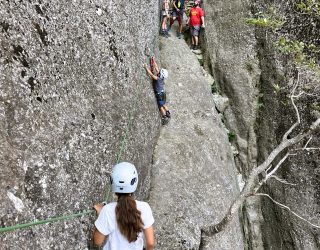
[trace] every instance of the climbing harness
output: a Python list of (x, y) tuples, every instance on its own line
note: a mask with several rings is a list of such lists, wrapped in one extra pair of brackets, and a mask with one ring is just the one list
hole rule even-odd
[(166, 101), (166, 93), (165, 92), (161, 92), (159, 93), (155, 93), (157, 101)]

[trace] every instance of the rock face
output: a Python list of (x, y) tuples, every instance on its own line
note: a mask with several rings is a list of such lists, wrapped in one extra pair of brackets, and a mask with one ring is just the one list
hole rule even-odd
[[(205, 42), (204, 46), (206, 50), (205, 64), (212, 73), (218, 86), (220, 93), (227, 96), (230, 102), (230, 107), (225, 111), (224, 116), (228, 129), (236, 133), (235, 145), (240, 154), (235, 159), (239, 170), (245, 178), (252, 167), (264, 160), (281, 139), (286, 130), (296, 121), (295, 112), (288, 97), (295, 83), (299, 82), (298, 93), (302, 90), (313, 95), (304, 95), (296, 101), (301, 117), (302, 124), (293, 134), (306, 127), (319, 116), (319, 81), (315, 79), (312, 72), (298, 68), (291, 62), (289, 56), (282, 55), (274, 46), (274, 42), (281, 36), (285, 38), (319, 46), (319, 19), (311, 15), (300, 14), (296, 7), (297, 1), (257, 1), (247, 2), (233, 0), (227, 2), (223, 1), (205, 2), (206, 21)], [(245, 239), (246, 249), (319, 249), (319, 231), (295, 217), (291, 213), (276, 206), (268, 200), (249, 199), (243, 210)], [(301, 215), (312, 223), (319, 225), (319, 153), (312, 151), (298, 151), (297, 155), (288, 160), (277, 174), (286, 181), (298, 184), (294, 186), (286, 185), (273, 181), (268, 182), (263, 191), (268, 193), (275, 199), (290, 207), (295, 212)], [(267, 12), (270, 6), (284, 16), (286, 21), (284, 27), (275, 35), (262, 29), (253, 30), (245, 24), (245, 18), (251, 16), (250, 9), (255, 13), (262, 12)], [(313, 136), (310, 147), (319, 148), (319, 133)], [(302, 148), (303, 144), (296, 147)]]
[[(204, 6), (205, 10), (205, 18), (206, 26), (202, 45), (205, 51), (205, 63), (207, 70), (211, 72), (215, 80), (216, 88), (220, 94), (225, 95), (229, 100), (229, 105), (223, 113), (226, 126), (235, 137), (233, 143), (236, 148), (235, 162), (239, 173), (239, 180), (246, 179), (249, 172), (257, 163), (257, 152), (256, 124), (259, 95), (258, 87), (260, 83), (260, 71), (256, 48), (257, 44), (254, 33), (254, 29), (248, 26), (244, 21), (246, 17), (250, 15), (250, 3), (237, 0), (225, 1), (219, 0), (212, 2), (205, 2)], [(248, 225), (244, 230), (246, 247), (252, 244), (257, 248), (262, 248), (262, 237), (260, 229), (260, 218), (262, 217), (259, 210), (260, 205), (251, 200), (249, 205), (244, 211), (244, 223)], [(249, 222), (245, 220), (249, 217), (248, 213), (255, 214), (255, 218)], [(254, 235), (253, 240), (251, 235)]]
[[(155, 225), (159, 249), (303, 249), (320, 249), (319, 231), (265, 199), (249, 199), (241, 212), (244, 236), (243, 240), (238, 218), (224, 231), (201, 243), (200, 228), (220, 221), (238, 191), (235, 175), (235, 165), (239, 171), (238, 180), (244, 181), (251, 169), (264, 160), (281, 139), (283, 134), (296, 120), (295, 113), (287, 97), (294, 84), (300, 82), (298, 90), (313, 95), (303, 95), (296, 101), (302, 122), (298, 129), (304, 129), (320, 114), (319, 82), (309, 71), (290, 63), (290, 57), (281, 55), (273, 46), (278, 36), (249, 26), (243, 21), (254, 12), (266, 10), (265, 3), (271, 2), (288, 21), (278, 34), (319, 46), (319, 16), (299, 15), (296, 8), (296, 1), (251, 1), (230, 0), (205, 1), (206, 29), (203, 36), (204, 66), (214, 76), (217, 92), (225, 97), (218, 100), (224, 123), (234, 138), (235, 164), (225, 129), (215, 108), (209, 85), (199, 66), (197, 58), (190, 51), (184, 42), (173, 37), (162, 42), (161, 63), (171, 74), (166, 86), (173, 115), (170, 123), (162, 130), (153, 157), (152, 151), (159, 133), (159, 115), (150, 81), (142, 67), (151, 54), (159, 58), (158, 43), (159, 10), (157, 1), (144, 1), (141, 13), (141, 5), (131, 1), (52, 1), (44, 0), (36, 2), (11, 0), (0, 2), (0, 227), (88, 210), (92, 204), (106, 199), (108, 183), (108, 172), (117, 160), (127, 160), (135, 163), (140, 173), (140, 184), (137, 194), (138, 199), (150, 198), (156, 221)], [(267, 193), (312, 223), (320, 225), (319, 150), (300, 151), (310, 138), (307, 146), (319, 149), (319, 132), (296, 147), (297, 155), (289, 159), (277, 173), (278, 177), (297, 185), (293, 186), (273, 181), (268, 182), (261, 191)], [(0, 249), (88, 249), (94, 215), (76, 219), (38, 226), (0, 235)], [(152, 169), (154, 182), (150, 185)]]
[[(300, 66), (298, 67), (288, 60), (288, 56), (279, 53), (273, 46), (274, 41), (280, 37), (286, 37), (286, 39), (320, 46), (318, 29), (320, 24), (318, 19), (311, 15), (299, 14), (295, 1), (284, 1), (276, 5), (279, 14), (285, 17), (287, 21), (277, 34), (267, 36), (261, 29), (257, 29), (257, 37), (260, 50), (259, 55), (262, 74), (260, 91), (262, 95), (261, 101), (263, 105), (259, 113), (258, 125), (259, 160), (263, 159), (268, 153), (281, 139), (285, 131), (297, 120), (295, 112), (288, 97), (293, 88), (293, 84), (299, 84), (294, 94), (305, 92), (300, 98), (295, 98), (295, 102), (298, 108), (301, 119), (301, 124), (292, 134), (309, 126), (315, 119), (320, 117), (319, 109), (320, 97), (320, 81), (316, 78), (311, 70), (307, 70)], [(293, 211), (312, 223), (319, 226), (320, 222), (320, 196), (319, 192), (320, 182), (319, 172), (320, 168), (319, 149), (320, 135), (318, 131), (312, 138), (307, 138), (293, 149), (296, 155), (292, 156), (284, 163), (277, 176), (294, 185), (288, 185), (272, 180), (268, 183), (263, 191), (269, 193), (276, 200), (289, 207)], [(320, 231), (294, 216), (290, 213), (273, 204), (270, 200), (262, 199), (262, 207), (264, 222), (262, 229), (265, 249), (275, 248), (290, 249), (320, 249)], [(316, 150), (300, 150), (306, 145), (310, 148), (316, 148)], [(280, 88), (275, 88), (275, 83), (278, 83)]]
[(233, 157), (226, 132), (215, 108), (210, 88), (202, 71), (196, 57), (190, 50), (184, 41), (173, 37), (161, 40), (161, 63), (169, 72), (169, 77), (166, 83), (172, 117), (169, 123), (161, 131), (159, 139), (154, 152), (153, 176), (150, 194), (150, 205), (154, 208), (157, 248), (162, 250), (169, 249), (243, 249), (242, 236), (238, 218), (226, 231), (219, 234), (199, 248), (201, 237), (200, 229), (205, 226), (211, 225), (218, 222), (224, 215), (230, 203), (238, 192)]
[(256, 140), (254, 130), (254, 125), (256, 116), (258, 93), (256, 88), (259, 83), (259, 79), (260, 71), (258, 65), (256, 49), (256, 43), (253, 29), (241, 21), (249, 14), (249, 5), (243, 3), (243, 1), (236, 0), (226, 1), (219, 1), (209, 2), (204, 4), (206, 16), (205, 41), (203, 45), (206, 52), (206, 60), (207, 68), (214, 76), (215, 82), (218, 86), (219, 91), (229, 97), (230, 106), (224, 113), (226, 122), (230, 130), (236, 134), (236, 144), (239, 149), (239, 154), (236, 159), (239, 170), (244, 175), (255, 165), (257, 152), (256, 147)]
[[(141, 184), (137, 194), (140, 199), (146, 197), (149, 186), (149, 176), (153, 145), (158, 134), (160, 121), (157, 107), (151, 85), (142, 66), (144, 62), (148, 62), (147, 54), (153, 53), (158, 54), (157, 34), (158, 30), (158, 4), (150, 1), (144, 4), (144, 8), (150, 10), (141, 15), (132, 15), (141, 12), (141, 7), (134, 2), (122, 0), (116, 1), (45, 1), (36, 2), (28, 1), (1, 1), (0, 6), (0, 155), (0, 204), (1, 227), (90, 209), (92, 204), (103, 200), (108, 184), (107, 172), (116, 161), (120, 151), (130, 115), (133, 119), (120, 158), (135, 163), (139, 169)], [(87, 249), (93, 216), (55, 224), (34, 227), (0, 236), (1, 249)]]

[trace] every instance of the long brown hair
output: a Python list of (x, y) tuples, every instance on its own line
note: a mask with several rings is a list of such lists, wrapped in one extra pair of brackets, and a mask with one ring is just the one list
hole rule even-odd
[(142, 231), (143, 227), (144, 224), (143, 224), (141, 216), (141, 212), (137, 209), (136, 202), (132, 196), (131, 195), (131, 194), (115, 193), (118, 197), (118, 199), (116, 209), (116, 218), (119, 229), (122, 234), (126, 237), (129, 242), (133, 242), (137, 240), (138, 236), (138, 234)]

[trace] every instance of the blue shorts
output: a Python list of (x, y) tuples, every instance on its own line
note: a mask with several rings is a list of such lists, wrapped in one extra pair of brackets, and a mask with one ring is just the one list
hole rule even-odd
[(157, 101), (158, 106), (160, 107), (165, 105), (166, 101), (166, 94), (165, 92), (161, 92), (159, 93), (155, 93)]

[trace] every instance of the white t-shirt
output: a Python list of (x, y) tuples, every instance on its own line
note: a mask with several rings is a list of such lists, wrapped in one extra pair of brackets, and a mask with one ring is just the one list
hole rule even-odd
[[(118, 228), (116, 220), (115, 207), (116, 209), (117, 202), (113, 202), (105, 205), (102, 209), (96, 221), (95, 222), (95, 226), (99, 232), (108, 237), (107, 241), (102, 250), (143, 250), (144, 240), (143, 232), (139, 233), (137, 240), (134, 242), (129, 243), (127, 239), (121, 234)], [(144, 224), (143, 229), (149, 228), (154, 223), (154, 219), (152, 213), (152, 211), (148, 203), (139, 201), (136, 201), (137, 208), (141, 213), (141, 217)]]

